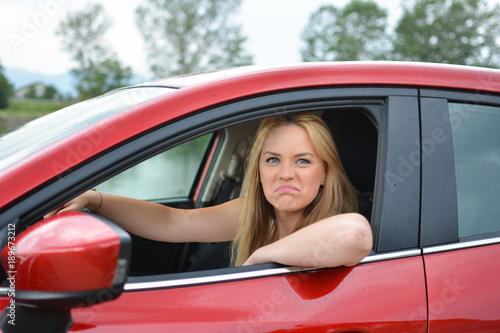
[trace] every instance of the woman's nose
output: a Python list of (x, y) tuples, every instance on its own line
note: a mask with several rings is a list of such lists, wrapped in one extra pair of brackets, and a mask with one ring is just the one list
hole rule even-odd
[(287, 163), (282, 163), (284, 164), (281, 164), (280, 174), (279, 175), (280, 179), (284, 180), (293, 178), (294, 174), (293, 166)]

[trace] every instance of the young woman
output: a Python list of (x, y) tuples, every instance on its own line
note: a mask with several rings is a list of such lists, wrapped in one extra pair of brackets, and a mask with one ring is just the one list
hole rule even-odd
[(321, 267), (351, 266), (358, 263), (371, 251), (372, 237), (370, 225), (364, 217), (356, 213), (357, 205), (355, 191), (349, 181), (343, 168), (329, 129), (320, 118), (312, 114), (298, 114), (284, 117), (276, 116), (264, 119), (260, 126), (248, 158), (240, 198), (217, 206), (190, 210), (176, 209), (153, 203), (91, 191), (87, 191), (46, 216), (66, 211), (80, 211), (87, 208), (116, 223), (130, 232), (152, 240), (172, 242), (208, 242), (233, 241), (233, 264), (237, 266), (273, 262), (295, 266)]

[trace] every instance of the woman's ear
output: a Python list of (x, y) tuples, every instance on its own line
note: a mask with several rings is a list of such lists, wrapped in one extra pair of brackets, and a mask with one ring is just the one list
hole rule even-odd
[(321, 185), (324, 186), (326, 181), (326, 174), (328, 167), (328, 163), (327, 165), (326, 161), (323, 161), (324, 165), (324, 172), (323, 179)]

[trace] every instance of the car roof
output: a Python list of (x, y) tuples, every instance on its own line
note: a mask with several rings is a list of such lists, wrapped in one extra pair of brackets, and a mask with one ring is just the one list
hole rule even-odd
[(177, 76), (144, 83), (136, 86), (159, 86), (176, 88), (189, 87), (213, 83), (218, 81), (241, 80), (247, 80), (253, 77), (268, 81), (274, 81), (282, 85), (282, 89), (323, 84), (324, 85), (358, 85), (363, 84), (386, 85), (407, 85), (411, 86), (462, 89), (468, 89), (500, 93), (500, 70), (470, 66), (414, 62), (395, 62), (391, 61), (351, 62), (341, 62), (302, 63), (278, 66), (252, 66), (238, 67)]
[[(82, 160), (92, 157), (133, 136), (196, 110), (224, 102), (263, 93), (308, 87), (337, 86), (401, 86), (464, 89), (488, 93), (500, 93), (500, 70), (464, 66), (400, 62), (336, 62), (334, 63), (306, 63), (282, 66), (251, 66), (179, 76), (119, 89), (111, 94), (130, 91), (139, 92), (153, 88), (163, 88), (165, 93), (154, 94), (153, 98), (133, 104), (127, 108), (117, 108), (112, 112), (103, 108), (104, 117), (95, 117), (96, 121), (72, 132), (65, 128), (66, 136), (50, 142), (45, 146), (37, 148), (33, 145), (27, 148), (25, 156), (9, 163), (0, 173), (0, 188), (10, 188), (8, 192), (0, 193), (0, 208), (50, 179), (74, 167)], [(91, 138), (103, 138), (103, 129), (110, 129), (110, 123), (114, 131), (97, 142), (92, 142), (91, 151), (87, 154), (79, 154), (76, 158), (68, 152), (81, 150), (82, 142), (87, 142)], [(44, 120), (37, 120), (34, 124), (29, 125), (24, 137), (30, 137), (30, 130), (35, 131), (40, 137), (33, 141), (42, 142), (42, 135), (50, 135), (39, 129)], [(56, 124), (58, 115), (67, 112), (81, 112), (77, 106), (68, 111), (59, 111), (46, 117)], [(18, 150), (14, 145), (11, 149)], [(13, 146), (16, 140), (11, 140)], [(0, 138), (0, 145), (4, 138)]]

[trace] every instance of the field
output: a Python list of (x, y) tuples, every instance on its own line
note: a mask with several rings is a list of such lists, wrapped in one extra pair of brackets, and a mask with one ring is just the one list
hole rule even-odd
[(17, 127), (32, 120), (40, 117), (65, 107), (71, 104), (70, 102), (57, 102), (35, 101), (11, 101), (8, 109), (0, 109), (0, 134), (4, 132)]
[(34, 102), (22, 101), (11, 101), (9, 107), (6, 109), (0, 110), (0, 113), (5, 117), (28, 117), (34, 119), (60, 109), (67, 106), (71, 104), (67, 102), (50, 102), (38, 101)]

